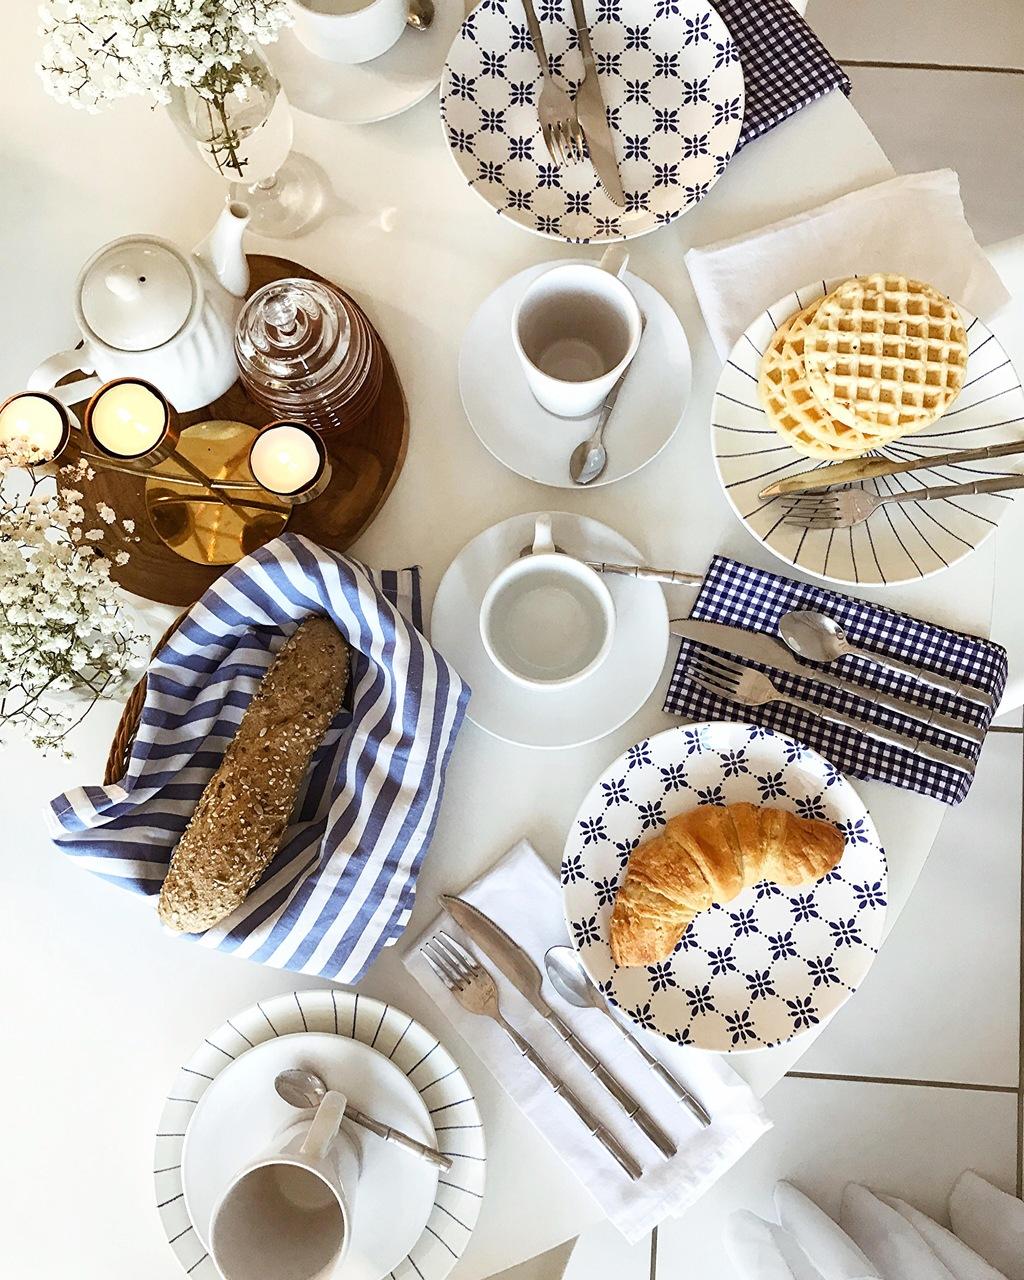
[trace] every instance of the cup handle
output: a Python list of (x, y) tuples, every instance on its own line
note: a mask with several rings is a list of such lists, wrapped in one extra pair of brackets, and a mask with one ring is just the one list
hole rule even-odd
[(37, 367), (28, 379), (27, 389), (31, 391), (50, 391), (60, 379), (71, 373), (79, 371), (89, 373), (93, 372), (84, 349), (71, 349), (51, 356)]
[(607, 248), (598, 263), (600, 268), (619, 278), (624, 274), (629, 260), (629, 252), (620, 245), (612, 245)]
[(338, 1091), (328, 1090), (322, 1099), (299, 1152), (300, 1157), (314, 1161), (323, 1161), (329, 1147), (337, 1135), (347, 1102), (346, 1096)]
[(554, 553), (556, 549), (553, 538), (551, 516), (545, 513), (536, 518), (534, 539), (532, 549), (532, 554), (545, 554)]

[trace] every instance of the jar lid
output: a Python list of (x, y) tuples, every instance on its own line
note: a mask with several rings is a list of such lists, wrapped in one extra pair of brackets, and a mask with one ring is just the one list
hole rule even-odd
[(328, 285), (308, 279), (294, 278), (272, 282), (255, 292), (242, 309), (236, 326), (235, 351), (244, 382), (257, 392), (268, 391), (317, 394), (346, 373), (353, 332), (343, 296)]
[(86, 265), (80, 282), (79, 301), (85, 323), (101, 342), (116, 350), (138, 352), (159, 347), (174, 338), (185, 325), (192, 311), (195, 295), (193, 276), (183, 256), (169, 244), (156, 238), (131, 237), (110, 243)]

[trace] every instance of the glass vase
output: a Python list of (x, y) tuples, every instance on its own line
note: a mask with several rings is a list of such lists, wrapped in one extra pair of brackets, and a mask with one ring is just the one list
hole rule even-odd
[(261, 52), (254, 47), (231, 72), (223, 73), (220, 82), (202, 88), (174, 86), (168, 110), (176, 128), (206, 165), (231, 184), (231, 197), (247, 204), (252, 212), (251, 227), (256, 233), (269, 237), (288, 238), (301, 235), (319, 218), (326, 203), (326, 194), (318, 168), (307, 158), (292, 151), (293, 128), (291, 110), (278, 80)]

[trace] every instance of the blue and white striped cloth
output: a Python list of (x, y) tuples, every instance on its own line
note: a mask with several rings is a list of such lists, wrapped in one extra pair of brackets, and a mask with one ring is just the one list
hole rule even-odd
[(444, 776), (470, 691), (415, 627), (420, 623), (418, 569), (373, 574), (359, 563), (287, 533), (229, 569), (192, 608), (150, 666), (145, 703), (126, 775), (115, 786), (86, 786), (55, 798), (49, 814), (56, 845), (87, 869), (121, 886), (152, 897), (158, 893), (174, 848), (273, 656), (305, 616), (318, 613), (331, 617), (351, 647), (351, 675), (346, 703), (317, 751), (280, 851), (246, 902), (220, 925), (191, 940), (265, 964), (354, 983), (383, 948), (397, 940), (411, 914), (417, 873), (431, 838), (443, 793)]

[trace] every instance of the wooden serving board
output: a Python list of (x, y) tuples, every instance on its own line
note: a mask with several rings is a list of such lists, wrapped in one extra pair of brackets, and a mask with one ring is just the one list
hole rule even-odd
[[(319, 500), (294, 508), (286, 529), (306, 536), (321, 545), (340, 552), (348, 548), (377, 516), (397, 480), (406, 456), (409, 430), (408, 408), (392, 358), (381, 341), (385, 369), (380, 397), (365, 421), (348, 431), (323, 436), (334, 467), (331, 484)], [(83, 487), (87, 527), (100, 525), (95, 505), (105, 502), (123, 519), (135, 520), (135, 537), (130, 537), (116, 525), (107, 530), (104, 547), (112, 553), (123, 548), (131, 557), (124, 566), (112, 565), (112, 577), (125, 589), (151, 600), (174, 605), (191, 605), (224, 570), (224, 566), (205, 566), (179, 557), (154, 533), (145, 508), (145, 479), (97, 469), (93, 479), (75, 487)], [(273, 414), (250, 398), (239, 381), (226, 394), (207, 407), (180, 415), (182, 428), (212, 419), (236, 421), (259, 427), (272, 420)], [(325, 280), (315, 272), (287, 259), (250, 253), (251, 292), (276, 279), (293, 276)], [(61, 462), (76, 462), (81, 434), (75, 431)]]

